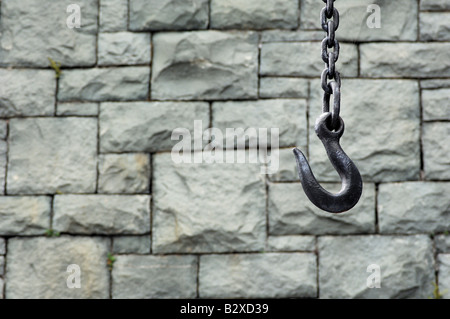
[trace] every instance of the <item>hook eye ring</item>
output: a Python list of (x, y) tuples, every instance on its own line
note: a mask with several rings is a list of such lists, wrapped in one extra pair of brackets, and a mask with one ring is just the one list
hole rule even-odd
[(330, 110), (330, 100), (331, 94), (332, 94), (334, 98), (333, 105), (333, 109), (331, 112), (332, 117), (331, 122), (331, 129), (336, 130), (340, 129), (339, 128), (340, 108), (341, 96), (340, 87), (340, 83), (335, 81), (332, 81), (328, 83), (328, 87), (330, 88), (331, 93), (325, 92), (324, 91), (323, 102), (323, 112), (329, 112)]

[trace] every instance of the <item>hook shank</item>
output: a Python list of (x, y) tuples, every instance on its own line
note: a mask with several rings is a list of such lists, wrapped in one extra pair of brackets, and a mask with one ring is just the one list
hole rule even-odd
[(321, 115), (317, 120), (315, 128), (318, 136), (325, 147), (329, 159), (332, 164), (338, 173), (342, 181), (342, 189), (336, 194), (331, 193), (324, 189), (317, 181), (304, 154), (297, 148), (293, 149), (296, 159), (301, 183), (306, 194), (313, 204), (322, 209), (331, 213), (341, 213), (347, 211), (356, 205), (362, 193), (362, 189), (363, 185), (361, 176), (356, 166), (350, 158), (344, 152), (339, 143), (341, 137), (344, 131), (344, 121), (339, 117), (340, 123), (339, 128), (334, 132), (327, 127), (327, 123), (330, 119), (332, 113), (326, 112)]

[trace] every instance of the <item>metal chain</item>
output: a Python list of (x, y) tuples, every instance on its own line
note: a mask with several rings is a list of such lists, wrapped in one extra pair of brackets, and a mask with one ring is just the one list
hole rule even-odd
[[(334, 6), (334, 0), (322, 0), (326, 5), (321, 11), (320, 16), (322, 29), (326, 32), (326, 36), (322, 42), (322, 59), (326, 64), (321, 76), (321, 86), (324, 91), (323, 102), (323, 112), (330, 112), (330, 98), (332, 94), (334, 98), (333, 108), (331, 112), (331, 124), (330, 128), (333, 130), (338, 130), (340, 125), (340, 91), (341, 83), (340, 74), (336, 69), (335, 64), (338, 60), (339, 56), (340, 46), (338, 41), (335, 36), (335, 32), (339, 26), (339, 13)], [(334, 49), (330, 53), (328, 49)], [(327, 82), (327, 79), (334, 81)]]

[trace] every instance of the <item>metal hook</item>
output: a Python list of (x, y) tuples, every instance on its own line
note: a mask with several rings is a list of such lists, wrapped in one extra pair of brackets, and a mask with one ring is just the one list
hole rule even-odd
[(304, 190), (311, 202), (321, 209), (333, 213), (341, 213), (347, 211), (356, 205), (362, 193), (362, 189), (363, 185), (361, 176), (356, 166), (341, 148), (339, 142), (344, 132), (344, 123), (341, 117), (339, 117), (339, 127), (334, 131), (330, 130), (332, 113), (326, 112), (321, 115), (316, 121), (315, 130), (317, 135), (325, 147), (329, 159), (332, 164), (338, 173), (342, 181), (342, 188), (337, 194), (333, 194), (325, 190), (317, 181), (312, 171), (304, 154), (297, 148), (293, 150), (296, 157), (300, 180)]

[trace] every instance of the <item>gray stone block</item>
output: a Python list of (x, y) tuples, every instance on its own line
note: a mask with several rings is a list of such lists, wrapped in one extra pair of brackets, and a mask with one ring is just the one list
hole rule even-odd
[(422, 91), (423, 120), (450, 120), (450, 108), (446, 106), (450, 98), (450, 88), (441, 88), (443, 89), (423, 90)]
[(450, 183), (413, 182), (405, 183), (381, 184), (379, 188), (378, 204), (380, 233), (399, 233), (403, 234), (443, 232), (450, 230), (450, 221), (448, 217), (450, 210), (450, 201), (446, 200), (450, 191)]
[(430, 80), (423, 79), (425, 80), (421, 80), (420, 83), (422, 89), (433, 89), (450, 88), (450, 79), (428, 79)]
[(268, 175), (270, 180), (276, 182), (282, 182), (299, 181), (299, 176), (295, 156), (294, 158), (293, 148), (286, 149), (280, 149), (278, 155), (279, 153), (279, 167), (278, 171), (273, 174)]
[(380, 77), (387, 78), (400, 77), (417, 78), (446, 77), (450, 77), (450, 43), (368, 43), (360, 45), (361, 67), (361, 75), (365, 77)]
[(152, 238), (153, 252), (160, 253), (180, 252), (184, 253), (203, 252), (256, 251), (264, 250), (266, 232), (265, 199), (265, 185), (258, 166), (251, 164), (174, 164), (169, 154), (156, 154), (153, 160), (154, 177), (153, 186), (154, 206)]
[(8, 130), (7, 126), (7, 121), (5, 120), (0, 120), (0, 139), (5, 140), (7, 136), (7, 132)]
[(266, 30), (261, 32), (261, 43), (270, 42), (290, 42), (313, 41), (322, 41), (324, 38), (324, 32), (316, 30), (297, 30), (293, 31), (283, 30)]
[(151, 250), (151, 239), (150, 235), (145, 235), (143, 236), (122, 236), (113, 238), (113, 253), (118, 254), (149, 254)]
[(100, 0), (100, 6), (99, 23), (100, 31), (105, 32), (109, 32), (126, 31), (128, 22), (128, 0)]
[[(10, 299), (105, 299), (109, 297), (109, 275), (106, 264), (107, 260), (107, 248), (110, 241), (104, 238), (70, 237), (65, 236), (58, 238), (13, 238), (8, 241), (7, 275), (8, 279), (5, 298)], [(67, 271), (69, 265), (79, 265), (81, 288), (68, 288), (67, 282), (74, 283), (69, 276), (74, 274), (73, 270)]]
[[(0, 196), (0, 235), (7, 236), (22, 235), (43, 235), (50, 225), (51, 197), (38, 196), (28, 197), (30, 196), (22, 197), (16, 196), (12, 197), (8, 196)], [(3, 253), (5, 253), (4, 249), (5, 247), (3, 244)]]
[[(260, 74), (264, 76), (309, 76), (320, 77), (324, 67), (324, 63), (319, 53), (321, 48), (321, 44), (317, 42), (286, 42), (282, 43), (263, 43), (261, 51), (261, 67)], [(358, 55), (356, 46), (352, 44), (341, 44), (339, 58), (336, 67), (343, 77), (357, 76), (358, 72), (357, 57)]]
[[(416, 81), (400, 80), (389, 80), (343, 79), (341, 93), (341, 116), (345, 123), (345, 131), (341, 141), (342, 148), (356, 164), (365, 181), (383, 182), (409, 180), (418, 180), (420, 173), (420, 122), (419, 89)], [(313, 172), (318, 179), (324, 181), (340, 181), (340, 178), (330, 163), (322, 144), (316, 135), (313, 127), (317, 118), (322, 112), (323, 91), (319, 81), (311, 81), (311, 97), (309, 109), (310, 129), (309, 158)]]
[(3, 299), (4, 298), (3, 294), (4, 288), (4, 281), (1, 277), (0, 279), (0, 299)]
[(55, 102), (56, 82), (54, 72), (47, 70), (0, 69), (0, 77), (2, 80), (2, 84), (0, 87), (0, 117), (23, 116), (53, 115)]
[(295, 29), (298, 25), (299, 0), (274, 0), (270, 1), (252, 0), (243, 1), (239, 0), (211, 0), (211, 28), (218, 29)]
[(4, 276), (5, 272), (4, 274), (5, 258), (4, 256), (0, 256), (0, 276)]
[(446, 0), (421, 0), (420, 3), (420, 9), (423, 10), (428, 10), (433, 11), (438, 10), (436, 11), (443, 10), (450, 10), (450, 3)]
[(98, 41), (98, 65), (102, 66), (113, 65), (126, 65), (149, 64), (151, 59), (150, 34), (146, 33), (116, 32), (118, 33), (100, 33)]
[(102, 102), (100, 101), (146, 100), (148, 96), (149, 86), (150, 68), (143, 66), (135, 67), (105, 68), (81, 69), (67, 70), (61, 76), (59, 85), (58, 98), (59, 101), (85, 101)]
[(200, 298), (307, 298), (316, 297), (317, 293), (316, 274), (316, 256), (311, 253), (266, 253), (262, 254), (208, 255), (200, 256), (199, 289)]
[[(271, 142), (276, 133), (274, 129), (279, 129), (279, 147), (285, 147), (297, 145), (301, 147), (306, 147), (306, 100), (280, 99), (272, 100), (247, 101), (239, 102), (216, 102), (212, 104), (213, 120), (213, 127), (218, 128), (225, 134), (227, 128), (241, 128), (245, 130), (249, 128), (255, 128), (258, 135), (258, 143), (261, 147), (267, 143), (275, 147), (278, 147)], [(258, 133), (260, 128), (267, 129), (267, 142), (261, 140), (261, 136), (265, 134)], [(223, 136), (225, 140), (229, 136)], [(248, 136), (244, 140), (249, 141)], [(242, 137), (241, 133), (238, 137)]]
[(137, 153), (135, 154), (113, 154), (101, 155), (99, 158), (99, 178), (98, 193), (149, 193), (150, 177), (150, 158), (148, 154)]
[(191, 299), (196, 297), (198, 258), (195, 256), (141, 256), (126, 255), (122, 256), (118, 256), (112, 274), (113, 285), (112, 286), (112, 297), (116, 299), (156, 298), (160, 299), (173, 298), (182, 298)]
[(65, 103), (58, 103), (57, 108), (57, 112), (55, 113), (59, 116), (97, 116), (99, 107), (98, 103), (81, 103), (73, 102), (75, 103), (67, 102)]
[(435, 236), (435, 239), (436, 249), (438, 253), (450, 253), (450, 236), (447, 232), (446, 234)]
[(209, 0), (130, 0), (130, 29), (134, 31), (140, 31), (183, 30), (206, 29), (209, 21)]
[[(312, 204), (304, 193), (300, 183), (279, 183), (281, 184), (269, 183), (269, 201), (268, 205), (269, 219), (269, 234), (274, 235), (286, 235), (309, 234), (313, 235), (334, 234), (350, 234), (371, 233), (375, 232), (375, 188), (373, 184), (365, 183), (362, 196), (359, 202), (352, 210), (342, 214), (331, 214), (323, 211)], [(323, 184), (323, 187), (333, 192), (337, 192), (341, 189), (341, 184)]]
[(6, 173), (7, 159), (8, 147), (6, 142), (1, 140), (0, 141), (0, 194), (4, 194), (5, 192), (5, 177)]
[(431, 13), (427, 12), (420, 12), (420, 41), (450, 41), (450, 12), (435, 12)]
[(443, 295), (443, 299), (450, 299), (450, 294), (449, 296), (450, 288), (450, 254), (439, 254), (438, 256), (439, 272), (439, 285), (440, 291)]
[[(319, 237), (319, 282), (321, 298), (362, 299), (362, 298), (381, 299), (427, 298), (432, 290), (432, 282), (434, 282), (434, 267), (432, 245), (430, 238), (424, 235), (397, 237), (375, 236)], [(372, 265), (379, 266), (380, 284), (381, 288), (368, 288), (369, 284), (374, 284), (374, 278), (377, 274)]]
[(61, 192), (83, 193), (95, 191), (96, 176), (97, 134), (97, 120), (88, 118), (31, 118), (27, 119), (14, 119), (10, 120), (9, 155), (7, 189), (7, 194), (45, 194)]
[(60, 232), (75, 234), (143, 234), (150, 232), (150, 196), (140, 195), (57, 195), (54, 199), (54, 214), (53, 221), (54, 229)]
[[(230, 33), (215, 31), (205, 31), (201, 32), (169, 33), (161, 33), (154, 35), (153, 40), (154, 49), (152, 79), (152, 99), (165, 100), (175, 99), (179, 100), (218, 99), (248, 99), (257, 97), (258, 71), (258, 34), (251, 32), (236, 32)], [(240, 49), (236, 53), (236, 48)]]
[(208, 103), (200, 102), (136, 102), (132, 103), (102, 103), (100, 107), (100, 152), (154, 152), (158, 151), (169, 150), (180, 141), (178, 140), (171, 140), (172, 133), (177, 129), (184, 128), (190, 131), (190, 135), (194, 134), (194, 120), (201, 120), (203, 125), (203, 130), (207, 129), (209, 125), (209, 107)]
[(96, 61), (96, 40), (98, 5), (98, 0), (79, 0), (76, 4), (80, 6), (81, 17), (81, 27), (70, 29), (66, 23), (72, 13), (67, 13), (67, 6), (73, 4), (73, 0), (53, 1), (46, 1), (44, 5), (42, 1), (30, 0), (3, 0), (1, 8), (0, 38), (2, 49), (0, 53), (0, 65), (8, 65), (34, 67), (49, 67), (49, 57), (65, 66), (93, 66)]
[(261, 78), (260, 81), (260, 94), (259, 94), (261, 98), (308, 98), (309, 92), (309, 80), (305, 79), (293, 78), (276, 78), (269, 77), (265, 78)]
[[(335, 7), (340, 14), (340, 22), (338, 30), (336, 32), (336, 36), (339, 41), (343, 40), (348, 41), (415, 41), (417, 38), (417, 23), (418, 5), (416, 1), (404, 0), (395, 0), (397, 1), (383, 0), (376, 1), (370, 0), (348, 0), (335, 2)], [(321, 29), (320, 22), (320, 14), (321, 10), (325, 5), (322, 1), (310, 0), (302, 0), (301, 5), (301, 10), (300, 25), (301, 29)], [(367, 23), (373, 21), (373, 11), (367, 11), (370, 4), (377, 4), (380, 8), (381, 28), (370, 28)]]
[(271, 251), (315, 251), (316, 240), (314, 236), (269, 236), (267, 241), (266, 250)]
[(4, 255), (6, 252), (6, 243), (4, 239), (2, 238), (0, 238), (0, 255)]
[(450, 123), (444, 122), (439, 122), (437, 123), (424, 123), (423, 128), (423, 156), (425, 176), (426, 179), (446, 180), (450, 179), (450, 158), (448, 155), (450, 151), (450, 145), (448, 142), (448, 136), (450, 136)]

